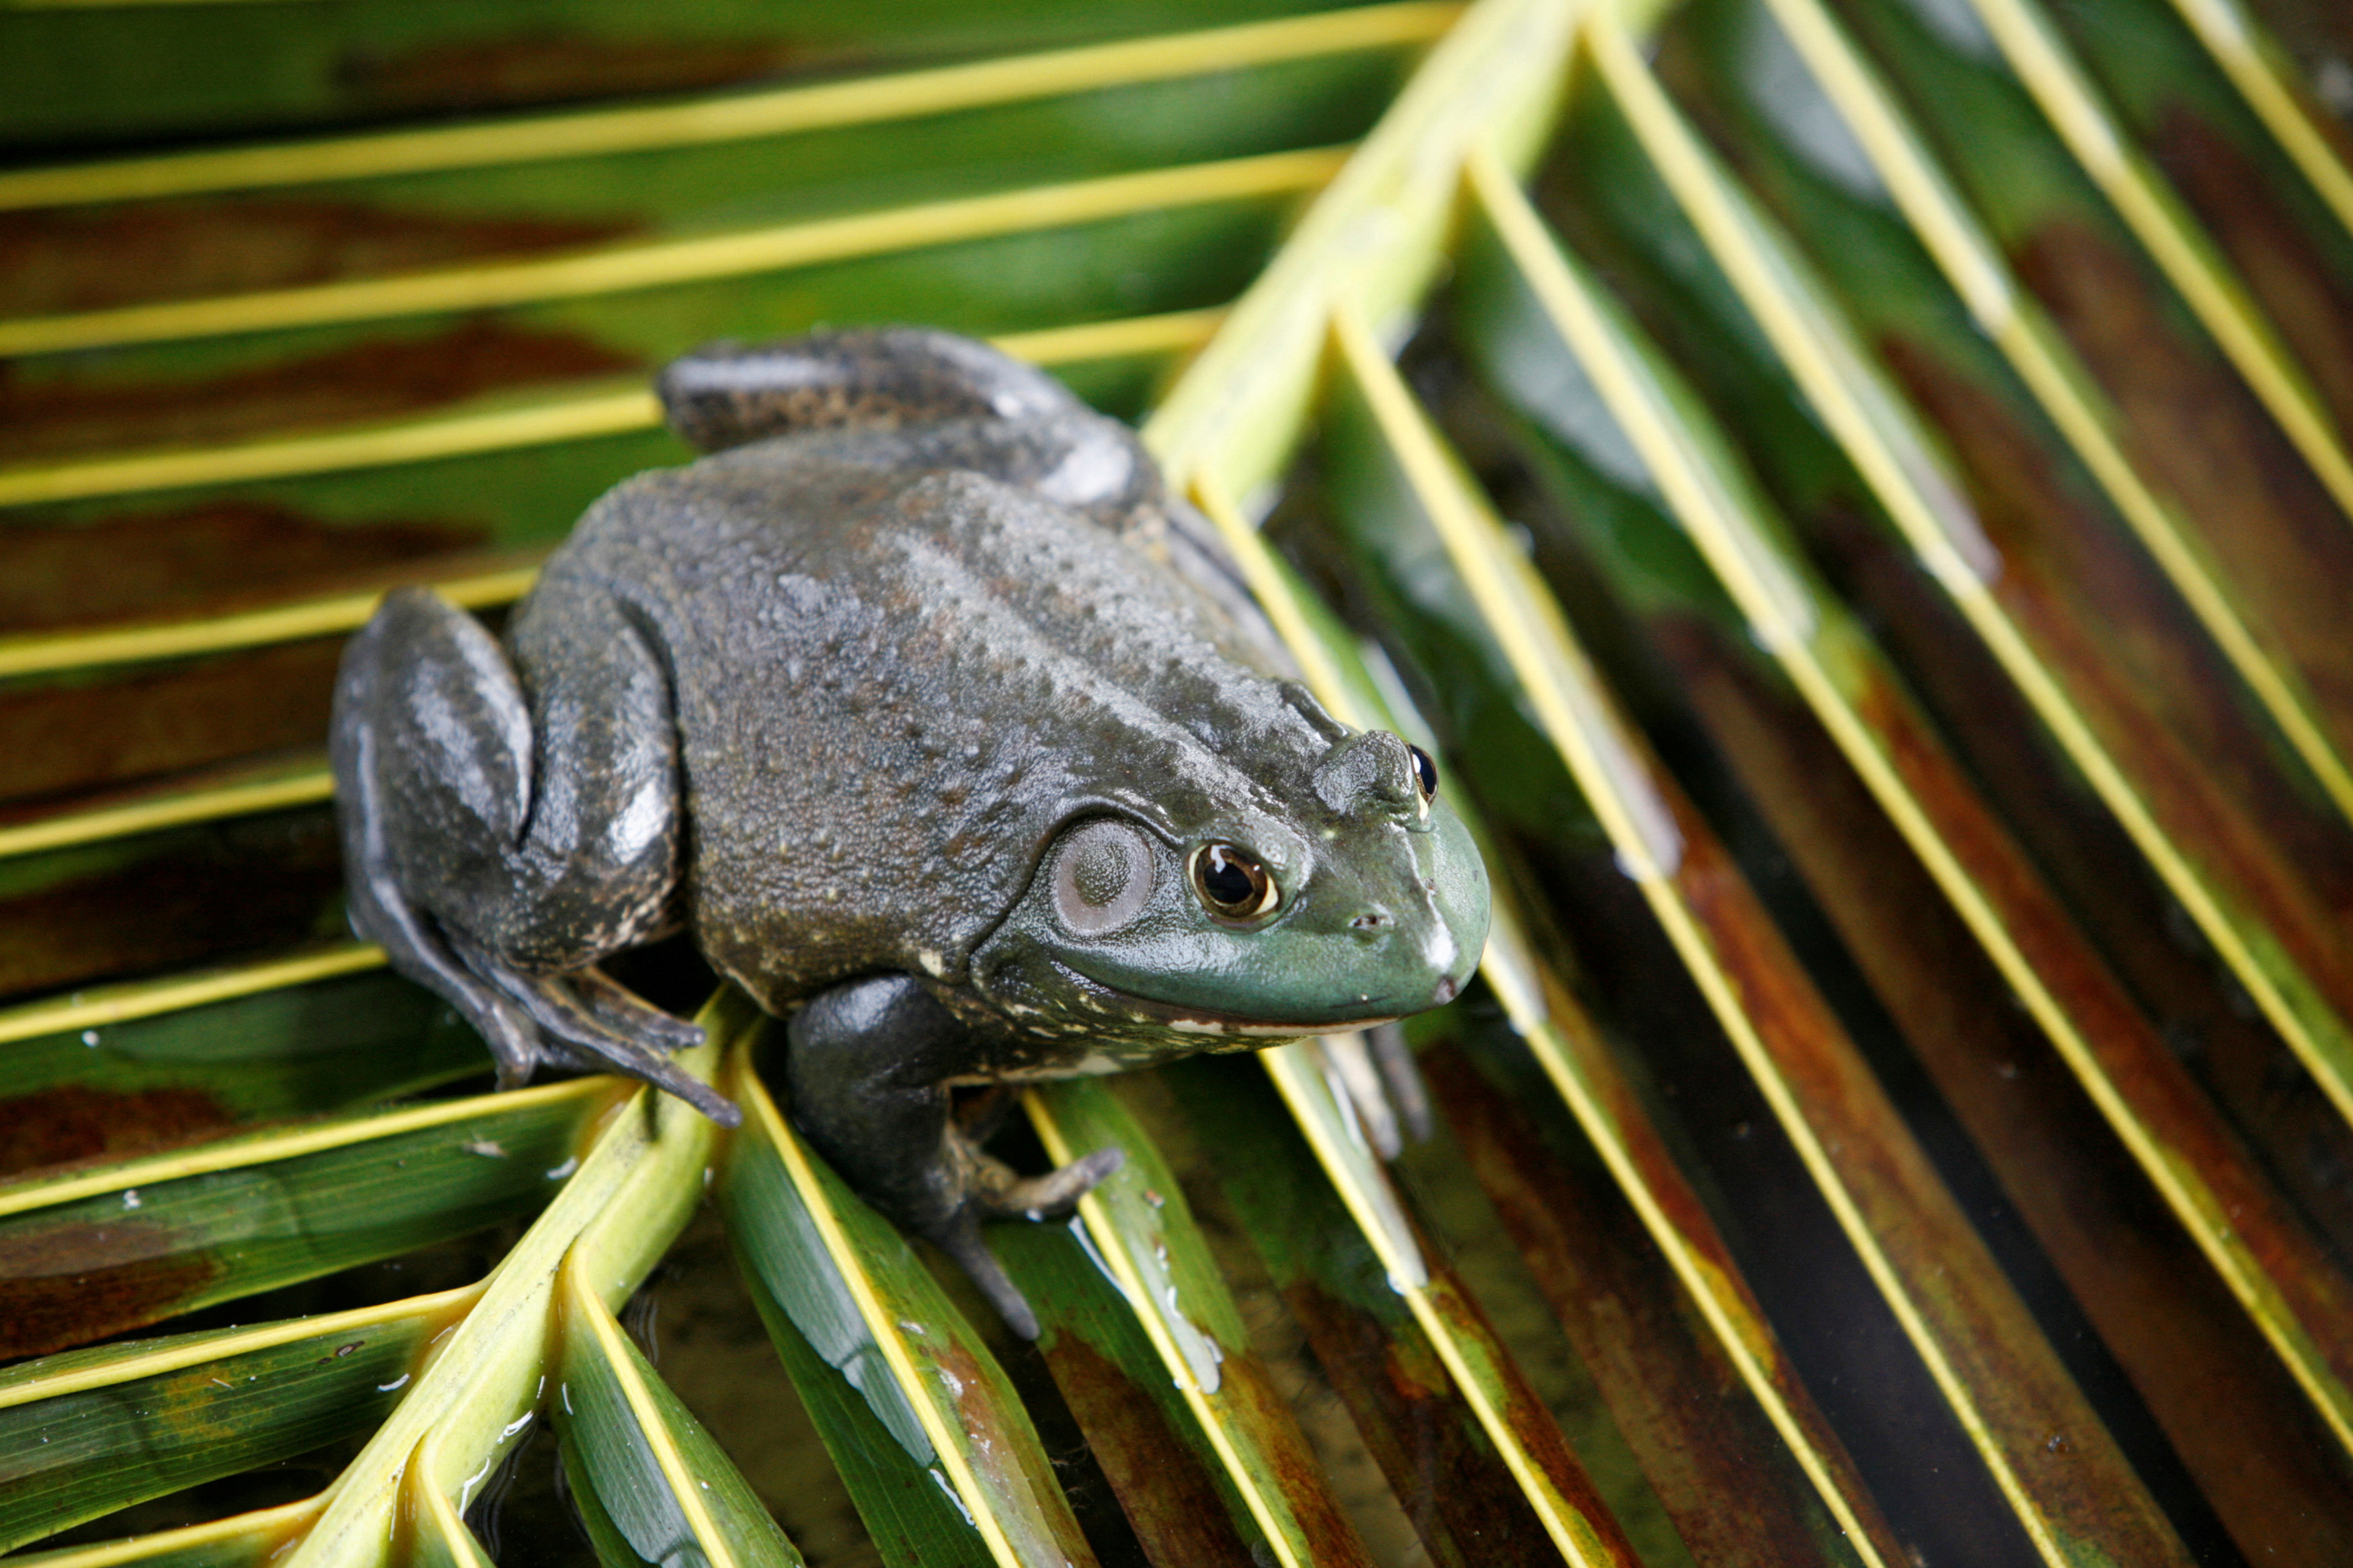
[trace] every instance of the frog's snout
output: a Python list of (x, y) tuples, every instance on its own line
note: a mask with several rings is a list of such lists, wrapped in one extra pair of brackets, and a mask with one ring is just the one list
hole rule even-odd
[(1422, 862), (1422, 888), (1429, 894), (1436, 928), (1428, 934), (1427, 973), (1436, 972), (1430, 1005), (1441, 1005), (1454, 999), (1468, 982), (1482, 955), (1490, 921), (1490, 891), (1486, 870), (1472, 836), (1459, 816), (1442, 805), (1433, 812), (1433, 831), (1426, 841), (1429, 857)]
[[(1349, 940), (1356, 959), (1360, 1000), (1401, 1016), (1444, 1005), (1459, 994), (1473, 969), (1479, 953), (1466, 943), (1483, 942), (1485, 918), (1483, 882), (1470, 889), (1417, 877), (1402, 887), (1384, 879), (1381, 886), (1356, 888), (1354, 911), (1325, 928)], [(1449, 813), (1433, 842), (1419, 839), (1422, 853), (1440, 861), (1451, 860), (1453, 830)], [(1448, 865), (1437, 868), (1451, 874), (1445, 880), (1461, 883), (1460, 868)]]

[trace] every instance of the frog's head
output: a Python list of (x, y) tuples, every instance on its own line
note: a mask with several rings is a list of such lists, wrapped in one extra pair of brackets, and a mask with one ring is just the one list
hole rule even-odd
[(1454, 998), (1477, 966), (1490, 914), (1486, 873), (1466, 826), (1440, 796), (1437, 767), (1428, 754), (1385, 731), (1346, 734), (1277, 793), (1252, 792), (1248, 805), (1179, 787), (1164, 792), (1145, 808), (1115, 797), (1079, 805), (1050, 835), (1015, 907), (974, 953), (973, 981), (992, 1004), (1031, 1028), (1129, 1040), (1195, 1036), (1202, 1047), (1238, 1046), (1355, 1027), (1425, 1010)]

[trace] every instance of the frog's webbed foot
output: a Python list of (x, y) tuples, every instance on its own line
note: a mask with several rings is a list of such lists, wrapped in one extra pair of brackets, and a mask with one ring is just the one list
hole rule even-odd
[[(665, 1089), (726, 1128), (740, 1125), (742, 1110), (707, 1084), (684, 1072), (670, 1059), (670, 1053), (702, 1044), (704, 1030), (654, 1008), (592, 965), (561, 974), (531, 974), (501, 963), (461, 938), (449, 938), (449, 946), (475, 975), (498, 993), (503, 1003), (522, 1014), (536, 1038), (534, 1062), (543, 1060), (588, 1071), (615, 1071)], [(510, 1074), (508, 1055), (494, 1041), (502, 1088), (523, 1079), (531, 1063), (519, 1074)]]
[(1124, 1154), (1115, 1148), (1101, 1150), (1039, 1177), (1023, 1177), (987, 1152), (954, 1119), (947, 1080), (973, 1069), (971, 1033), (910, 978), (889, 976), (849, 983), (815, 997), (791, 1020), (786, 1072), (795, 1125), (857, 1192), (904, 1228), (937, 1245), (966, 1272), (1017, 1334), (1034, 1339), (1039, 1330), (1034, 1314), (984, 1242), (981, 1223), (993, 1217), (1040, 1219), (1067, 1213), (1086, 1192), (1121, 1165)]

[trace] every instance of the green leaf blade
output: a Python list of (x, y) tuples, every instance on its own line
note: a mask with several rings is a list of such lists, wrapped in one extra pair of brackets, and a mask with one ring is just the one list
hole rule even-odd
[(338, 1315), (336, 1319), (143, 1342), (35, 1361), (0, 1373), (0, 1552), (149, 1499), (292, 1456), (370, 1426), (395, 1407), (418, 1367), (427, 1343), (462, 1306), (446, 1296)]
[(1093, 1561), (1027, 1415), (996, 1360), (892, 1226), (863, 1204), (802, 1145), (751, 1063), (761, 1022), (747, 999), (726, 1002), (732, 1068), (728, 1087), (746, 1112), (745, 1129), (733, 1139), (719, 1191), (754, 1300), (877, 1542), (910, 1564), (940, 1549), (953, 1561), (1021, 1564)]
[(563, 1460), (602, 1561), (630, 1565), (702, 1562), (713, 1568), (800, 1568), (802, 1558), (717, 1444), (620, 1331), (602, 1304), (576, 1277), (559, 1300), (564, 1342), (555, 1364), (556, 1391), (550, 1412), (561, 1444)]
[(164, 1155), (0, 1190), (0, 1334), (12, 1354), (71, 1343), (387, 1256), (534, 1209), (551, 1199), (575, 1164), (581, 1134), (610, 1100), (610, 1085), (586, 1079), (522, 1093), (256, 1135), (195, 1153)]

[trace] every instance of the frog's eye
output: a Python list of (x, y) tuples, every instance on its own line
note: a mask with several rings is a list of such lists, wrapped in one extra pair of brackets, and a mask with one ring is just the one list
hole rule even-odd
[(1051, 873), (1051, 889), (1056, 910), (1064, 924), (1077, 935), (1099, 935), (1124, 925), (1139, 914), (1149, 900), (1154, 883), (1152, 847), (1140, 831), (1125, 824), (1107, 819), (1087, 823), (1068, 835), (1056, 856)]
[(1279, 889), (1262, 865), (1250, 852), (1229, 843), (1211, 842), (1194, 851), (1190, 870), (1195, 889), (1205, 904), (1217, 915), (1234, 920), (1252, 920), (1271, 912), (1280, 900)]
[(1412, 771), (1421, 803), (1426, 807), (1434, 799), (1439, 788), (1439, 774), (1436, 763), (1430, 754), (1419, 746), (1409, 744), (1408, 749), (1410, 753)]

